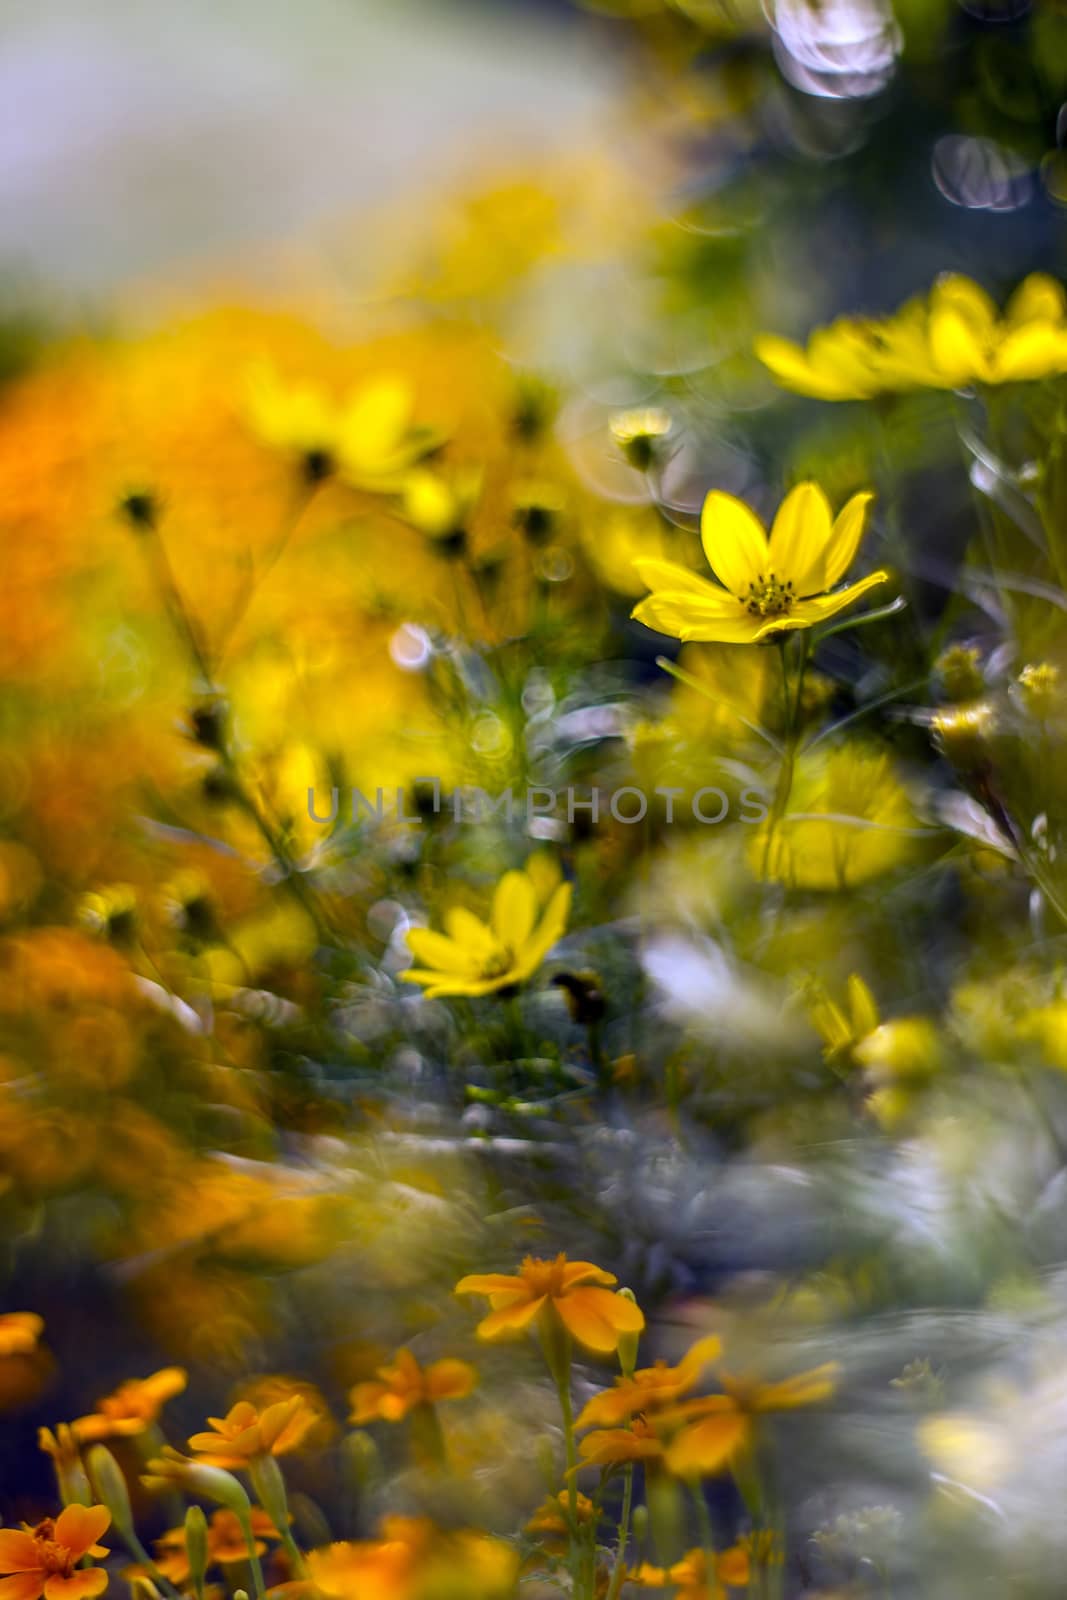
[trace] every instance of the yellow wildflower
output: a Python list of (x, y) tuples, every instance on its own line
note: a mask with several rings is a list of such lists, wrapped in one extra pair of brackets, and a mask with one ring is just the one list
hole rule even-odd
[(358, 1426), (374, 1420), (398, 1422), (418, 1405), (433, 1405), (446, 1400), (462, 1398), (470, 1394), (477, 1381), (477, 1373), (469, 1363), (454, 1359), (443, 1359), (423, 1368), (408, 1348), (398, 1350), (392, 1363), (378, 1368), (378, 1379), (356, 1384), (350, 1393), (353, 1408), (350, 1420)]
[(956, 389), (975, 383), (993, 384), (1038, 379), (1067, 371), (1067, 298), (1060, 283), (1044, 274), (1032, 274), (1016, 289), (1002, 316), (986, 291), (966, 276), (949, 274), (936, 281), (927, 298), (910, 301), (891, 317), (880, 319), (845, 317), (813, 332), (806, 348), (773, 334), (762, 334), (755, 342), (756, 353), (782, 386), (810, 396), (832, 401), (869, 398), (882, 392), (900, 392), (917, 388)]
[(78, 1563), (87, 1555), (102, 1556), (108, 1553), (96, 1543), (111, 1523), (111, 1513), (103, 1506), (70, 1505), (54, 1520), (48, 1517), (34, 1527), (17, 1530), (0, 1529), (0, 1573), (8, 1575), (0, 1579), (0, 1587), (6, 1600), (86, 1600), (103, 1593), (108, 1583), (107, 1571), (97, 1566), (79, 1567)]
[(643, 1314), (634, 1302), (611, 1290), (617, 1278), (588, 1261), (569, 1261), (562, 1251), (553, 1261), (527, 1256), (516, 1275), (478, 1274), (465, 1276), (456, 1287), (455, 1294), (478, 1294), (488, 1297), (492, 1310), (476, 1329), (479, 1337), (490, 1341), (524, 1331), (537, 1319), (558, 1323), (581, 1344), (601, 1353), (615, 1352), (623, 1335), (640, 1333), (645, 1326)]
[(538, 921), (539, 885), (530, 870), (506, 872), (495, 888), (489, 925), (463, 907), (453, 907), (445, 914), (446, 935), (429, 929), (409, 929), (406, 942), (418, 965), (405, 970), (401, 976), (408, 981), (423, 985), (429, 998), (453, 995), (480, 996), (521, 984), (533, 974), (564, 931), (571, 898), (571, 885), (561, 882), (553, 889)]
[(835, 520), (824, 492), (812, 482), (797, 485), (780, 505), (769, 540), (761, 522), (744, 503), (721, 491), (710, 492), (704, 503), (700, 524), (704, 553), (720, 585), (671, 562), (647, 559), (635, 561), (636, 570), (652, 592), (631, 614), (648, 627), (681, 639), (751, 644), (783, 630), (810, 627), (838, 613), (889, 576), (882, 570), (835, 591), (858, 551), (871, 494), (862, 491), (851, 498)]
[(246, 412), (250, 426), (266, 444), (298, 455), (311, 478), (322, 477), (333, 471), (355, 486), (385, 491), (398, 489), (406, 472), (437, 440), (413, 422), (414, 397), (407, 381), (391, 376), (378, 377), (352, 392), (342, 403), (333, 399), (325, 390), (310, 382), (286, 384), (269, 365), (254, 367), (248, 381)]
[(424, 1517), (389, 1516), (382, 1520), (379, 1540), (339, 1542), (307, 1554), (308, 1574), (317, 1591), (331, 1600), (347, 1600), (358, 1595), (360, 1600), (503, 1600), (513, 1594), (518, 1575), (518, 1554), (503, 1541), (470, 1529), (443, 1531)]
[(225, 1418), (209, 1417), (210, 1430), (193, 1435), (189, 1440), (189, 1447), (202, 1463), (227, 1469), (238, 1469), (246, 1466), (258, 1456), (281, 1455), (299, 1449), (318, 1418), (298, 1394), (260, 1410), (247, 1401), (240, 1401), (232, 1407)]
[(661, 1425), (668, 1430), (680, 1423), (679, 1430), (669, 1439), (664, 1457), (671, 1471), (682, 1477), (709, 1475), (723, 1470), (753, 1442), (758, 1415), (794, 1409), (823, 1401), (834, 1393), (837, 1365), (830, 1363), (772, 1383), (722, 1374), (723, 1393), (685, 1402), (664, 1414)]
[(696, 1342), (675, 1367), (661, 1361), (648, 1368), (638, 1369), (629, 1377), (619, 1377), (613, 1386), (595, 1395), (589, 1400), (576, 1420), (575, 1427), (580, 1430), (593, 1426), (606, 1427), (617, 1426), (640, 1414), (675, 1401), (695, 1387), (705, 1367), (721, 1354), (721, 1342), (717, 1336), (711, 1335)]
[(876, 1003), (869, 987), (859, 975), (854, 973), (848, 978), (846, 1007), (839, 1006), (820, 986), (812, 993), (809, 1005), (809, 1015), (814, 1026), (823, 1039), (827, 1059), (834, 1060), (850, 1055), (859, 1043), (878, 1027), (879, 1015)]
[(148, 1378), (127, 1380), (112, 1394), (97, 1400), (95, 1412), (75, 1420), (71, 1425), (75, 1438), (82, 1444), (114, 1437), (126, 1437), (142, 1433), (155, 1422), (163, 1405), (186, 1388), (187, 1373), (177, 1366), (158, 1370)]
[(0, 1313), (0, 1357), (21, 1354), (30, 1354), (36, 1349), (44, 1327), (43, 1319), (35, 1313), (23, 1312)]

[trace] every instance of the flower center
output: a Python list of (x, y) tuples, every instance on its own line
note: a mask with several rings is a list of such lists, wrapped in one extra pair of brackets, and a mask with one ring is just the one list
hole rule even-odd
[(38, 1558), (42, 1568), (51, 1574), (70, 1578), (74, 1567), (74, 1561), (71, 1551), (66, 1547), (56, 1542), (52, 1536), (54, 1532), (54, 1522), (50, 1519), (46, 1519), (34, 1528), (33, 1535), (38, 1547)]
[(489, 980), (503, 976), (512, 969), (515, 959), (514, 954), (510, 947), (500, 945), (482, 962), (479, 975), (482, 979)]
[(761, 574), (749, 585), (747, 594), (740, 595), (741, 602), (752, 615), (765, 617), (783, 615), (790, 611), (796, 599), (792, 580), (782, 581), (772, 572), (765, 577)]

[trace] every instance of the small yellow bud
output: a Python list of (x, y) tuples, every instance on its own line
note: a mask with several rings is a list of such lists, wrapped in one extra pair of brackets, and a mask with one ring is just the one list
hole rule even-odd
[[(618, 1356), (621, 1370), (624, 1377), (632, 1377), (636, 1364), (640, 1335), (636, 1333), (623, 1333), (619, 1335)], [(627, 1300), (633, 1304), (637, 1304), (635, 1295), (628, 1287), (622, 1287), (617, 1292), (619, 1298)]]
[(198, 1505), (192, 1505), (187, 1509), (184, 1527), (186, 1553), (190, 1569), (190, 1576), (197, 1593), (201, 1589), (208, 1564), (207, 1521), (202, 1508)]
[(1061, 675), (1058, 667), (1050, 663), (1027, 664), (1022, 670), (1018, 679), (1019, 694), (1025, 711), (1036, 720), (1047, 720), (1061, 703)]
[(87, 1453), (86, 1466), (93, 1489), (100, 1502), (110, 1511), (115, 1527), (124, 1538), (133, 1528), (133, 1520), (128, 1490), (124, 1476), (111, 1452), (102, 1444), (96, 1444)]
[(986, 765), (988, 761), (990, 740), (997, 730), (997, 717), (993, 706), (988, 701), (976, 700), (968, 703), (945, 708), (933, 713), (930, 723), (937, 745), (956, 768), (965, 771), (974, 771)]
[(955, 703), (977, 699), (982, 695), (984, 688), (979, 650), (972, 646), (956, 644), (949, 647), (942, 652), (934, 663), (934, 671), (939, 681), (944, 698)]
[(621, 411), (610, 418), (609, 427), (614, 440), (630, 465), (640, 472), (647, 472), (661, 454), (664, 442), (672, 427), (672, 419), (669, 413), (659, 407)]

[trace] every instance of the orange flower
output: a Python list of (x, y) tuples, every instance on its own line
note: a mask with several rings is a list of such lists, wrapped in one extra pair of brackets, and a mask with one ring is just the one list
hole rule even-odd
[(721, 1351), (721, 1340), (712, 1335), (697, 1342), (674, 1368), (661, 1360), (648, 1368), (636, 1370), (631, 1376), (618, 1378), (613, 1386), (592, 1397), (577, 1418), (575, 1426), (579, 1431), (592, 1426), (607, 1427), (618, 1426), (636, 1415), (660, 1408), (678, 1399), (695, 1387), (705, 1367), (717, 1358)]
[(838, 1369), (836, 1363), (829, 1363), (775, 1383), (762, 1383), (753, 1379), (722, 1376), (724, 1393), (684, 1402), (663, 1415), (661, 1425), (683, 1424), (666, 1447), (665, 1457), (670, 1470), (683, 1478), (720, 1472), (751, 1442), (758, 1414), (789, 1410), (821, 1402), (833, 1393)]
[[(223, 1508), (215, 1511), (208, 1520), (207, 1535), (208, 1565), (237, 1563), (248, 1560), (248, 1547), (238, 1518), (232, 1510)], [(187, 1549), (185, 1526), (180, 1526), (168, 1531), (155, 1542), (157, 1568), (174, 1586), (180, 1586), (188, 1580), (191, 1571)], [(265, 1540), (277, 1540), (280, 1535), (267, 1513), (259, 1507), (251, 1507), (250, 1517), (256, 1555), (261, 1556), (266, 1550)], [(143, 1569), (137, 1568), (126, 1571), (140, 1573)]]
[(79, 1569), (76, 1564), (86, 1555), (101, 1556), (109, 1553), (96, 1544), (111, 1522), (111, 1513), (103, 1506), (70, 1505), (55, 1519), (45, 1519), (32, 1529), (25, 1524), (21, 1530), (0, 1529), (0, 1573), (7, 1574), (0, 1583), (0, 1591), (7, 1600), (83, 1600), (102, 1594), (108, 1583), (107, 1572), (95, 1566)]
[(631, 1581), (650, 1587), (659, 1588), (669, 1585), (677, 1586), (676, 1600), (725, 1600), (726, 1588), (748, 1586), (750, 1565), (748, 1552), (744, 1545), (739, 1544), (714, 1555), (710, 1573), (707, 1555), (700, 1549), (691, 1550), (678, 1562), (666, 1569), (644, 1564), (629, 1574)]
[(162, 1405), (186, 1388), (187, 1373), (177, 1366), (158, 1370), (148, 1378), (127, 1380), (112, 1394), (98, 1400), (95, 1412), (77, 1419), (71, 1425), (76, 1438), (81, 1444), (115, 1437), (127, 1437), (142, 1433), (158, 1418)]
[(462, 1398), (471, 1393), (477, 1381), (477, 1373), (471, 1365), (460, 1360), (444, 1359), (422, 1369), (410, 1349), (402, 1348), (396, 1352), (393, 1364), (377, 1368), (378, 1380), (357, 1383), (350, 1392), (353, 1409), (349, 1420), (360, 1425), (376, 1420), (398, 1422), (418, 1405), (433, 1405), (446, 1400)]
[(43, 1319), (35, 1313), (25, 1312), (0, 1313), (0, 1357), (18, 1354), (29, 1354), (35, 1350), (44, 1328)]
[(658, 1461), (664, 1458), (664, 1443), (648, 1421), (636, 1416), (629, 1428), (622, 1427), (593, 1430), (580, 1442), (579, 1451), (583, 1464), (610, 1467), (628, 1463)]
[[(527, 1524), (524, 1531), (531, 1536), (538, 1537), (548, 1547), (554, 1547), (558, 1541), (570, 1539), (570, 1526), (568, 1520), (569, 1490), (564, 1489), (557, 1496), (547, 1498), (537, 1510)], [(599, 1521), (599, 1514), (590, 1498), (579, 1492), (576, 1496), (576, 1517), (580, 1525), (594, 1524)]]
[(247, 1401), (240, 1401), (232, 1407), (225, 1418), (208, 1418), (212, 1430), (196, 1434), (189, 1439), (189, 1447), (203, 1464), (232, 1470), (247, 1467), (257, 1456), (286, 1454), (299, 1448), (317, 1421), (315, 1414), (298, 1394), (260, 1410)]
[(319, 1593), (335, 1600), (427, 1600), (444, 1595), (463, 1595), (465, 1600), (507, 1600), (514, 1594), (518, 1571), (518, 1554), (503, 1541), (470, 1529), (445, 1532), (423, 1517), (389, 1516), (382, 1520), (379, 1540), (335, 1543), (323, 1549), (311, 1551), (306, 1558), (309, 1575)]
[(646, 1323), (637, 1305), (606, 1287), (618, 1282), (615, 1276), (584, 1260), (569, 1262), (562, 1251), (553, 1261), (526, 1256), (517, 1275), (491, 1274), (465, 1276), (456, 1287), (455, 1294), (483, 1294), (489, 1299), (492, 1311), (477, 1328), (478, 1337), (491, 1341), (526, 1330), (537, 1318), (552, 1317), (581, 1344), (597, 1352), (614, 1353), (623, 1335), (640, 1333)]

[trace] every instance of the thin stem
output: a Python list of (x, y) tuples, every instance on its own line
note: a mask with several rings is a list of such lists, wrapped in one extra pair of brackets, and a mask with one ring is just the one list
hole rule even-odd
[(618, 1532), (617, 1557), (606, 1600), (616, 1600), (625, 1575), (627, 1550), (632, 1503), (634, 1468), (631, 1462), (625, 1467), (624, 1479), (623, 1500)]
[(250, 1564), (257, 1600), (265, 1600), (266, 1590), (263, 1572), (259, 1556), (256, 1550), (256, 1542), (249, 1513), (246, 1509), (236, 1513), (239, 1521), (248, 1552)]

